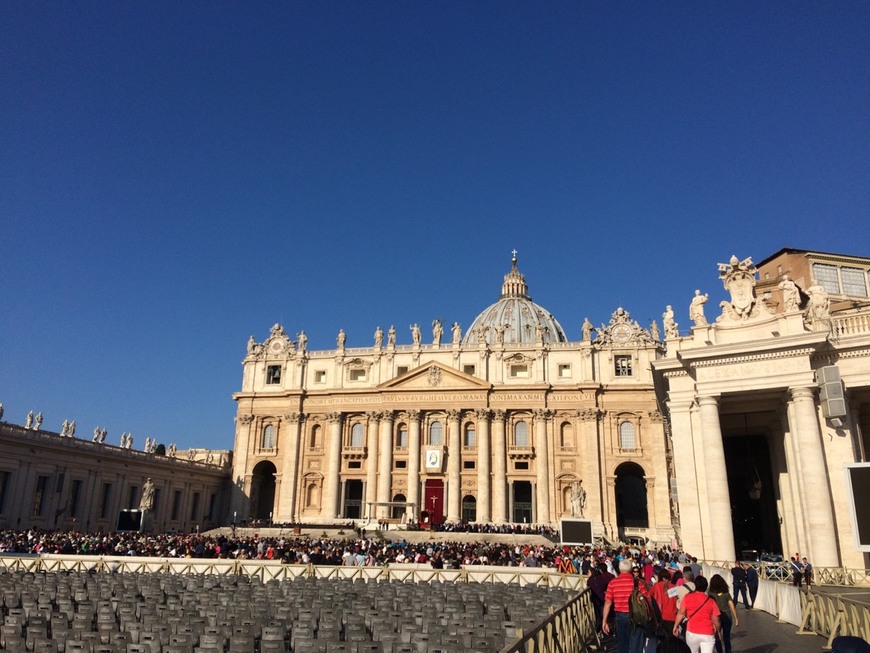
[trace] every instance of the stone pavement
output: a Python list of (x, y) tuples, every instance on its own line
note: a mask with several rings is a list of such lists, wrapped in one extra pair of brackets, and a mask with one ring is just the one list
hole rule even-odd
[(747, 610), (742, 606), (737, 606), (737, 614), (740, 625), (732, 630), (732, 653), (788, 653), (817, 652), (825, 650), (827, 639), (816, 635), (797, 635), (798, 626), (777, 621), (775, 617), (760, 610)]

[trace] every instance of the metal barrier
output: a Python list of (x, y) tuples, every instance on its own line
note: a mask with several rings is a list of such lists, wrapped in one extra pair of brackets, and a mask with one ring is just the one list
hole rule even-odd
[(827, 647), (831, 648), (834, 638), (841, 635), (858, 636), (870, 642), (870, 603), (854, 599), (838, 594), (821, 593), (810, 590), (801, 592), (802, 621), (797, 634), (815, 634), (828, 637)]
[(531, 629), (526, 630), (517, 642), (502, 649), (500, 653), (581, 653), (600, 650), (601, 642), (595, 627), (595, 617), (591, 590), (585, 589), (579, 595), (557, 610)]

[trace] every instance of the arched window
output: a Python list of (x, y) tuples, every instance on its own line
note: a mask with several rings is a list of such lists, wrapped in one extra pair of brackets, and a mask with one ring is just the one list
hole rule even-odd
[(529, 447), (529, 434), (528, 423), (524, 421), (518, 421), (514, 427), (514, 445), (518, 447)]
[(399, 424), (396, 437), (396, 447), (399, 448), (403, 448), (403, 449), (408, 447), (408, 427), (404, 424)]
[(429, 445), (443, 445), (443, 427), (441, 421), (435, 421), (430, 424), (429, 431)]
[(322, 430), (320, 425), (314, 425), (311, 431), (309, 445), (311, 449), (319, 449), (322, 445), (321, 441), (322, 435)]
[(563, 422), (560, 428), (560, 444), (562, 449), (573, 450), (574, 446), (574, 442), (573, 429), (571, 424), (567, 422)]
[(463, 446), (469, 448), (476, 447), (476, 426), (473, 424), (468, 424), (465, 428), (463, 442)]
[(636, 437), (634, 424), (628, 421), (624, 421), (620, 423), (619, 428), (620, 448), (624, 450), (631, 450), (636, 449)]
[(270, 424), (266, 425), (263, 431), (261, 444), (261, 448), (266, 449), (273, 449), (275, 446), (275, 429), (274, 425)]
[(351, 438), (350, 447), (363, 447), (365, 444), (364, 430), (364, 426), (360, 423), (355, 423), (351, 428)]

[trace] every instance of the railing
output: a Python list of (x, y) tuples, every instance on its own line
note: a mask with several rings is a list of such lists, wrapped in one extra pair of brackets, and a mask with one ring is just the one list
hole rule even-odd
[(536, 626), (525, 631), (519, 641), (502, 649), (500, 653), (578, 653), (600, 649), (600, 642), (595, 626), (595, 617), (591, 590), (585, 590), (565, 605), (555, 611)]
[(833, 317), (832, 320), (832, 336), (836, 339), (849, 336), (866, 334), (870, 333), (870, 312), (865, 312)]
[(817, 593), (811, 590), (801, 592), (802, 621), (797, 634), (816, 634), (828, 637), (827, 648), (831, 648), (834, 638), (840, 635), (858, 636), (870, 642), (870, 603), (838, 594)]

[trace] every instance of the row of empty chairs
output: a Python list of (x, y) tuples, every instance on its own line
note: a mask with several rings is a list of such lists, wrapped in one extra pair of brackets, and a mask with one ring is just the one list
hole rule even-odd
[(258, 577), (238, 576), (70, 572), (31, 573), (0, 571), (0, 650), (16, 653), (430, 653), (474, 652), (488, 653), (500, 650), (573, 596), (571, 590), (517, 585), (427, 583), (303, 578), (262, 582)]

